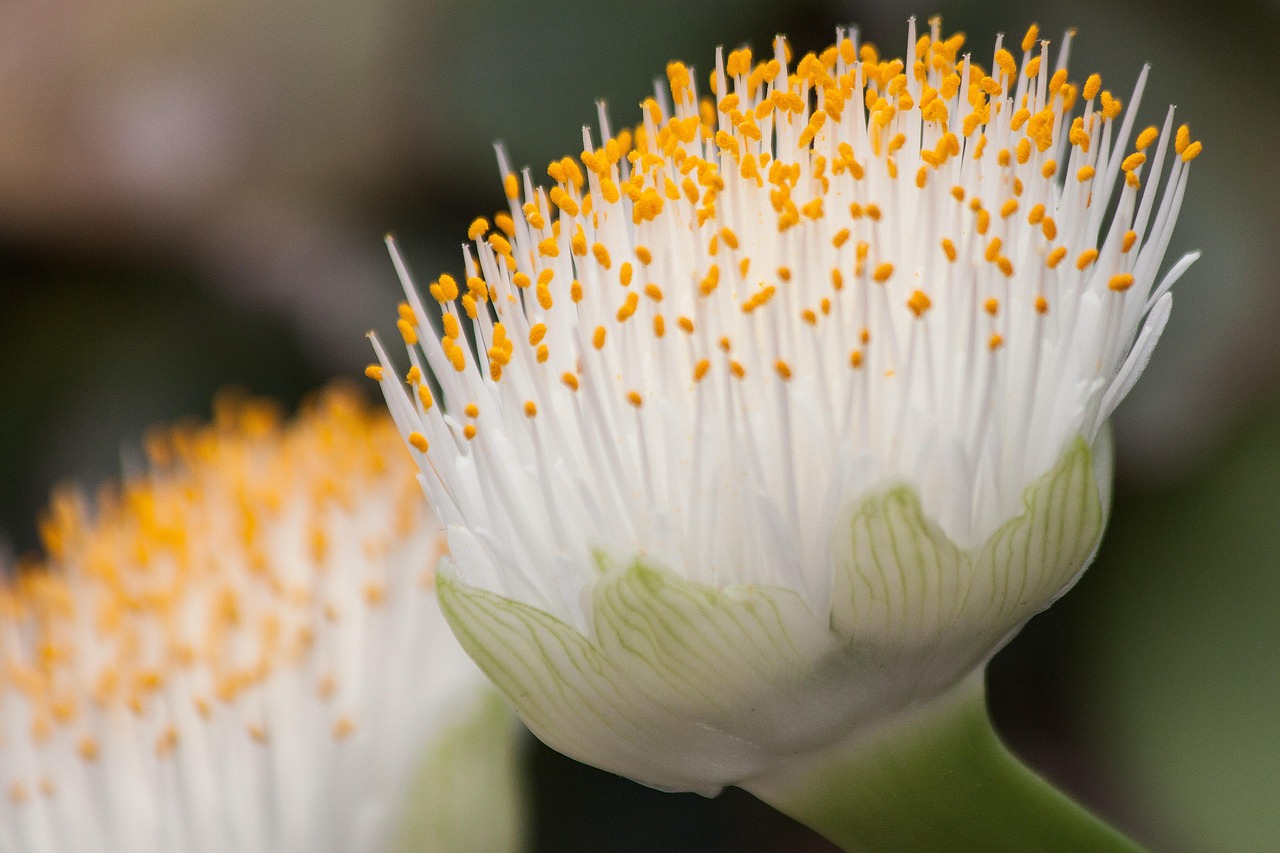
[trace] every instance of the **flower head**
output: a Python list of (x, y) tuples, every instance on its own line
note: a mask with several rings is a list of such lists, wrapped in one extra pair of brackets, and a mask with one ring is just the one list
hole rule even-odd
[(937, 21), (918, 39), (912, 22), (906, 59), (891, 59), (840, 31), (835, 46), (795, 61), (782, 38), (766, 58), (743, 49), (717, 54), (705, 99), (690, 68), (668, 65), (669, 90), (643, 103), (643, 124), (612, 135), (602, 109), (599, 147), (586, 129), (582, 156), (551, 163), (549, 190), (501, 162), (510, 211), (472, 224), (461, 280), (445, 274), (429, 285), (430, 311), (409, 284), (399, 323), (413, 362), (404, 394), (377, 339), (382, 387), (420, 466), (424, 490), (449, 527), (451, 558), (441, 595), (458, 637), (544, 740), (575, 757), (658, 786), (714, 791), (947, 688), (982, 663), (1022, 622), (1057, 596), (1087, 564), (1101, 534), (1111, 474), (1104, 425), (1143, 368), (1170, 312), (1168, 288), (1194, 258), (1186, 258), (1155, 283), (1198, 144), (1169, 117), (1131, 139), (1145, 68), (1127, 108), (1093, 75), (1074, 83), (1066, 67), (1069, 37), (1052, 53), (1033, 26), (1015, 55), (998, 40), (989, 68), (962, 51), (964, 36), (943, 37)]
[[(25, 566), (0, 595), (0, 851), (361, 851), (387, 849), (410, 809), (410, 785), (434, 746), (484, 710), (485, 682), (448, 633), (433, 593), (433, 568), (441, 545), (439, 528), (420, 498), (398, 436), (385, 418), (373, 415), (352, 393), (332, 391), (287, 426), (266, 404), (229, 399), (220, 405), (215, 425), (158, 432), (148, 443), (151, 467), (101, 495), (93, 509), (69, 492), (57, 498), (41, 527), (49, 557), (44, 565)], [(497, 795), (488, 806), (492, 821), (506, 813)], [(451, 779), (425, 779), (438, 788)]]

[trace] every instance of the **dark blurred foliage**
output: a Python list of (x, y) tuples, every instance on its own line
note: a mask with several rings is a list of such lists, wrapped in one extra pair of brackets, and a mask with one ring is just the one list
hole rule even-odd
[[(412, 265), (424, 275), (460, 267), (459, 246), (470, 218), (502, 204), (491, 143), (504, 138), (516, 163), (535, 166), (581, 148), (580, 126), (595, 121), (594, 99), (605, 98), (615, 126), (630, 121), (670, 57), (709, 67), (716, 44), (766, 46), (781, 31), (802, 51), (829, 44), (836, 24), (859, 24), (863, 36), (896, 53), (905, 47), (905, 19), (940, 12), (983, 60), (998, 30), (1018, 38), (1033, 19), (1049, 39), (1074, 25), (1073, 78), (1095, 69), (1124, 98), (1144, 61), (1154, 64), (1138, 126), (1159, 122), (1171, 101), (1204, 142), (1169, 259), (1196, 247), (1206, 254), (1177, 288), (1173, 319), (1146, 375), (1117, 415), (1119, 473), (1112, 524), (1097, 563), (1073, 592), (1030, 625), (992, 664), (990, 680), (994, 718), (1014, 747), (1043, 772), (1119, 825), (1160, 850), (1259, 851), (1280, 848), (1280, 539), (1280, 290), (1274, 252), (1280, 244), (1280, 177), (1270, 143), (1280, 137), (1279, 5), (1272, 0), (1085, 2), (871, 3), (653, 0), (646, 4), (474, 2), (340, 4), (103, 2), (92, 7), (51, 0), (9, 4), (0, 16), (0, 452), (0, 523), (19, 552), (35, 546), (34, 516), (53, 483), (70, 477), (92, 484), (131, 464), (148, 425), (208, 414), (215, 390), (233, 384), (292, 403), (333, 376), (356, 376), (367, 358), (363, 330), (392, 326), (397, 285), (380, 247), (383, 231), (397, 231)], [(713, 800), (654, 792), (570, 762), (537, 745), (530, 759), (538, 851), (818, 851), (829, 846), (738, 791)]]

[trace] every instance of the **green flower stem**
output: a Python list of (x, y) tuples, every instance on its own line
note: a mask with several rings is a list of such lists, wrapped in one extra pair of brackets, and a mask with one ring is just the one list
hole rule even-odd
[(818, 832), (850, 853), (928, 853), (932, 851), (998, 853), (1105, 853), (1143, 849), (1082, 808), (1020, 762), (998, 739), (986, 711), (983, 677), (980, 671), (944, 696), (840, 748), (803, 760), (780, 772), (743, 784), (754, 795)]

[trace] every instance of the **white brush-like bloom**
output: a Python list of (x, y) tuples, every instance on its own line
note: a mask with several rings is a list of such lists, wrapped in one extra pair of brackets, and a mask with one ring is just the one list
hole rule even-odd
[[(403, 825), (440, 830), (431, 849), (470, 851), (511, 832), (513, 783), (485, 768), (504, 759), (499, 714), (493, 744), (474, 752), (475, 772), (499, 783), (467, 794), (486, 802), (462, 803), (447, 772), (432, 778), (434, 749), (494, 713), (487, 683), (450, 635), (435, 599), (433, 569), (442, 545), (440, 527), (425, 507), (395, 428), (348, 393), (327, 392), (293, 424), (284, 425), (265, 404), (227, 401), (213, 426), (174, 429), (149, 441), (150, 469), (100, 497), (92, 510), (69, 493), (56, 500), (43, 524), (48, 563), (25, 567), (0, 593), (0, 850), (27, 853), (298, 853), (390, 850), (403, 836)], [(453, 835), (458, 820), (481, 815), (471, 841)]]
[(1057, 597), (1087, 565), (1103, 529), (1111, 472), (1105, 422), (1141, 372), (1170, 313), (1169, 288), (1195, 258), (1185, 258), (1156, 283), (1198, 143), (1169, 118), (1130, 139), (1145, 68), (1126, 111), (1095, 75), (1075, 84), (1066, 68), (1069, 38), (1053, 54), (1033, 26), (1017, 59), (997, 41), (989, 72), (933, 23), (927, 36), (910, 29), (906, 61), (886, 58), (842, 31), (836, 45), (793, 66), (783, 39), (759, 62), (745, 49), (717, 55), (705, 100), (684, 64), (668, 66), (669, 88), (643, 104), (643, 125), (613, 136), (601, 110), (600, 148), (586, 129), (581, 157), (551, 163), (549, 191), (512, 172), (499, 151), (511, 212), (472, 224), (463, 282), (444, 274), (428, 288), (438, 305), (424, 306), (395, 255), (408, 295), (399, 323), (413, 361), (406, 395), (376, 339), (385, 396), (420, 465), (423, 489), (448, 526), (451, 558), (442, 571), (441, 600), (460, 640), (544, 741), (574, 757), (660, 787), (715, 791), (938, 694), (981, 665), (1025, 620)]

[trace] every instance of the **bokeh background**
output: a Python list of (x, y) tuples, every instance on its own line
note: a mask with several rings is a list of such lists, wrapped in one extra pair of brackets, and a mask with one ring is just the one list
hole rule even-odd
[[(707, 67), (718, 44), (765, 46), (782, 31), (801, 52), (830, 44), (836, 24), (858, 24), (864, 37), (899, 53), (908, 16), (938, 13), (982, 52), (1000, 30), (1019, 38), (1033, 19), (1049, 39), (1075, 25), (1073, 80), (1095, 69), (1122, 95), (1147, 61), (1154, 69), (1139, 121), (1157, 122), (1170, 102), (1204, 142), (1169, 258), (1198, 247), (1205, 255), (1176, 289), (1174, 316), (1147, 374), (1117, 416), (1119, 471), (1113, 520), (1098, 562), (1068, 597), (1034, 621), (992, 664), (993, 714), (1012, 746), (1049, 777), (1150, 846), (1175, 852), (1280, 850), (1280, 334), (1280, 175), (1274, 147), (1280, 136), (1280, 3), (1275, 0), (936, 3), (730, 0), (652, 0), (645, 4), (455, 0), (9, 0), (0, 7), (0, 527), (15, 554), (35, 548), (34, 519), (52, 484), (69, 478), (92, 484), (134, 464), (147, 426), (207, 414), (215, 391), (232, 384), (291, 403), (333, 377), (357, 377), (368, 358), (363, 332), (390, 328), (398, 292), (380, 238), (396, 231), (413, 266), (425, 274), (456, 268), (467, 222), (502, 205), (491, 142), (504, 138), (517, 163), (536, 166), (580, 149), (580, 125), (594, 120), (594, 98), (607, 98), (615, 125), (630, 121), (670, 57)], [(530, 742), (537, 851), (817, 851), (830, 847), (738, 791), (713, 800), (659, 794), (577, 765)]]

